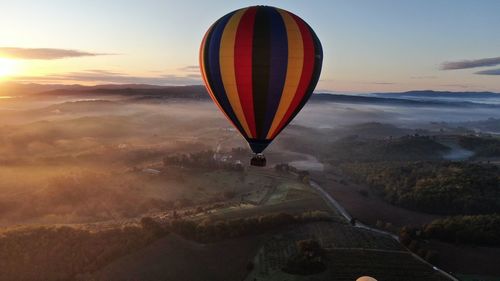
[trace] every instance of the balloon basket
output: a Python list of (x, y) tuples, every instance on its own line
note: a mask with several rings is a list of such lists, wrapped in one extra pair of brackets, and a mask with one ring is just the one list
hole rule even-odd
[(263, 154), (259, 153), (257, 154), (255, 154), (255, 155), (251, 160), (250, 162), (252, 166), (265, 167), (266, 165), (266, 159)]

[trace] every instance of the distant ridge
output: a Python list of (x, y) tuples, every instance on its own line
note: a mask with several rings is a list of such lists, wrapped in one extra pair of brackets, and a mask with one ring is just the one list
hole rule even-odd
[[(323, 102), (346, 103), (371, 104), (386, 105), (413, 106), (419, 106), (462, 107), (475, 107), (500, 108), (500, 104), (496, 104), (482, 103), (463, 100), (445, 100), (433, 99), (431, 98), (444, 97), (438, 94), (433, 96), (426, 96), (422, 95), (416, 97), (420, 97), (423, 99), (416, 99), (410, 94), (406, 94), (411, 92), (407, 92), (403, 93), (382, 93), (362, 95), (352, 95), (328, 94), (318, 93), (312, 96), (311, 101), (314, 102), (319, 101)], [(481, 98), (493, 98), (500, 99), (500, 94), (492, 93), (483, 93), (488, 96), (481, 96)], [(462, 94), (462, 98), (470, 98), (469, 93), (455, 93), (458, 94)], [(448, 93), (446, 92), (434, 92), (437, 93)], [(456, 98), (459, 99), (458, 95)]]
[(145, 84), (104, 84), (91, 86), (87, 86), (78, 84), (64, 85), (66, 84), (47, 84), (25, 83), (5, 82), (0, 84), (0, 94), (19, 95), (69, 95), (73, 93), (83, 94), (87, 92), (92, 93), (107, 90), (125, 90), (123, 89), (132, 90), (157, 90), (161, 89), (166, 90), (177, 89), (195, 89), (197, 88), (204, 89), (204, 86), (200, 85), (176, 86), (165, 86)]
[(160, 86), (146, 87), (149, 85), (107, 85), (103, 87), (97, 86), (75, 89), (60, 89), (43, 92), (36, 94), (38, 96), (73, 96), (92, 95), (96, 96), (101, 95), (110, 95), (127, 96), (133, 98), (141, 97), (145, 99), (150, 98), (184, 98), (203, 99), (209, 97), (204, 86), (199, 85), (187, 86)]
[(406, 97), (425, 97), (430, 98), (435, 97), (458, 98), (500, 98), (500, 93), (488, 92), (487, 91), (481, 92), (458, 92), (444, 91), (422, 90), (415, 90), (413, 91), (400, 92), (390, 93), (374, 93), (369, 95), (377, 96)]
[[(209, 96), (204, 86), (200, 85), (178, 86), (163, 86), (143, 84), (112, 84), (91, 86), (75, 85), (49, 85), (5, 83), (0, 85), (0, 89), (7, 88), (9, 95), (24, 95), (32, 97), (51, 97), (55, 96), (68, 97), (84, 97), (104, 95), (107, 96), (118, 96), (132, 102), (151, 102), (174, 99), (209, 100)], [(311, 98), (311, 102), (319, 101), (323, 102), (346, 103), (369, 104), (404, 106), (433, 106), (456, 107), (465, 107), (500, 108), (500, 93), (488, 92), (459, 92), (424, 90), (417, 90), (415, 91), (361, 94), (347, 94), (315, 93)], [(485, 99), (484, 100), (477, 102), (477, 99)], [(488, 102), (488, 98), (495, 102)], [(16, 88), (20, 91), (16, 93)]]

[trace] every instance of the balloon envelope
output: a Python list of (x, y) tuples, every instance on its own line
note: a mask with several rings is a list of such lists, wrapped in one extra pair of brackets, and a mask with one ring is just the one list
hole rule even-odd
[(298, 113), (312, 94), (320, 75), (323, 57), (321, 43), (309, 25), (297, 16), (285, 10), (267, 6), (253, 6), (234, 11), (222, 17), (209, 28), (202, 42), (200, 50), (200, 67), (205, 84), (212, 99), (226, 116), (245, 138), (255, 153), (261, 153), (268, 145)]
[(377, 280), (371, 277), (367, 276), (363, 276), (355, 280), (358, 281), (377, 281)]

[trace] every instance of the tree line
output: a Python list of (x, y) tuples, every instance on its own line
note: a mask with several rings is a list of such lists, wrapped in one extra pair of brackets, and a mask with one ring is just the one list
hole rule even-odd
[(116, 259), (127, 254), (135, 251), (149, 244), (159, 238), (167, 234), (166, 230), (150, 218), (144, 218), (139, 225), (93, 232), (83, 229), (64, 226), (60, 227), (46, 227), (28, 228), (4, 232), (0, 238), (0, 280), (74, 280), (81, 274), (94, 272)]
[(500, 214), (492, 214), (490, 215), (462, 216), (457, 216), (440, 219), (437, 219), (426, 225), (422, 229), (424, 237), (428, 238), (437, 239), (442, 241), (460, 244), (467, 244), (491, 246), (500, 246)]
[(432, 244), (427, 243), (427, 240), (433, 239), (456, 244), (466, 244), (484, 246), (496, 247), (500, 246), (500, 214), (492, 214), (488, 215), (464, 216), (456, 216), (438, 219), (434, 220), (430, 223), (422, 226), (406, 226), (401, 228), (399, 232), (399, 241), (411, 251), (433, 264), (439, 264), (439, 252), (431, 248)]
[(342, 170), (359, 183), (367, 184), (387, 201), (392, 204), (428, 213), (451, 215), (470, 215), (500, 213), (500, 168), (494, 165), (459, 162), (450, 162), (446, 161), (434, 162), (424, 161), (418, 162), (388, 162), (366, 163), (350, 163), (341, 165)]
[(229, 220), (220, 220), (216, 221), (206, 220), (200, 222), (184, 219), (174, 219), (164, 223), (160, 223), (149, 217), (142, 218), (137, 226), (118, 227), (99, 231), (90, 231), (85, 229), (64, 226), (58, 227), (29, 227), (16, 230), (11, 230), (0, 234), (0, 280), (45, 280), (49, 281), (70, 280), (88, 280), (84, 278), (116, 259), (138, 250), (146, 246), (172, 232), (180, 235), (184, 238), (206, 243), (253, 234), (259, 234), (275, 230), (291, 225), (316, 221), (329, 221), (334, 220), (329, 213), (315, 211), (311, 211), (296, 215), (284, 213), (274, 213), (260, 216)]
[(320, 211), (310, 211), (295, 215), (284, 213), (274, 213), (258, 216), (243, 218), (228, 220), (220, 220), (214, 221), (207, 219), (200, 222), (186, 219), (178, 219), (168, 222), (166, 229), (170, 232), (176, 233), (186, 238), (200, 242), (211, 242), (255, 234), (259, 234), (278, 229), (287, 226), (303, 223), (322, 221), (330, 221), (334, 220), (330, 214)]
[(467, 149), (471, 150), (475, 152), (475, 157), (484, 157), (488, 158), (493, 157), (500, 157), (500, 139), (489, 137), (465, 136), (461, 136), (458, 140), (459, 145)]
[(307, 140), (299, 139), (286, 139), (285, 142), (291, 149), (296, 151), (311, 154), (325, 162), (334, 164), (348, 162), (404, 161), (423, 160), (441, 160), (444, 153), (448, 152), (450, 148), (437, 142), (432, 136), (409, 135), (400, 137), (388, 137), (384, 139), (380, 139), (368, 138), (356, 135), (350, 135), (334, 141), (324, 141), (312, 138)]

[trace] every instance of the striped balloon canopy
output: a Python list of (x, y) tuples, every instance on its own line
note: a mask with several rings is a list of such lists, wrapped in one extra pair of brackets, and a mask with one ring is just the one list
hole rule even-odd
[(310, 26), (299, 17), (287, 11), (278, 8), (266, 6), (253, 6), (234, 11), (217, 20), (209, 29), (203, 39), (200, 50), (200, 65), (203, 79), (211, 98), (226, 116), (245, 138), (255, 153), (261, 153), (268, 145), (293, 119), (309, 99), (319, 79), (322, 63), (322, 49), (320, 41)]

